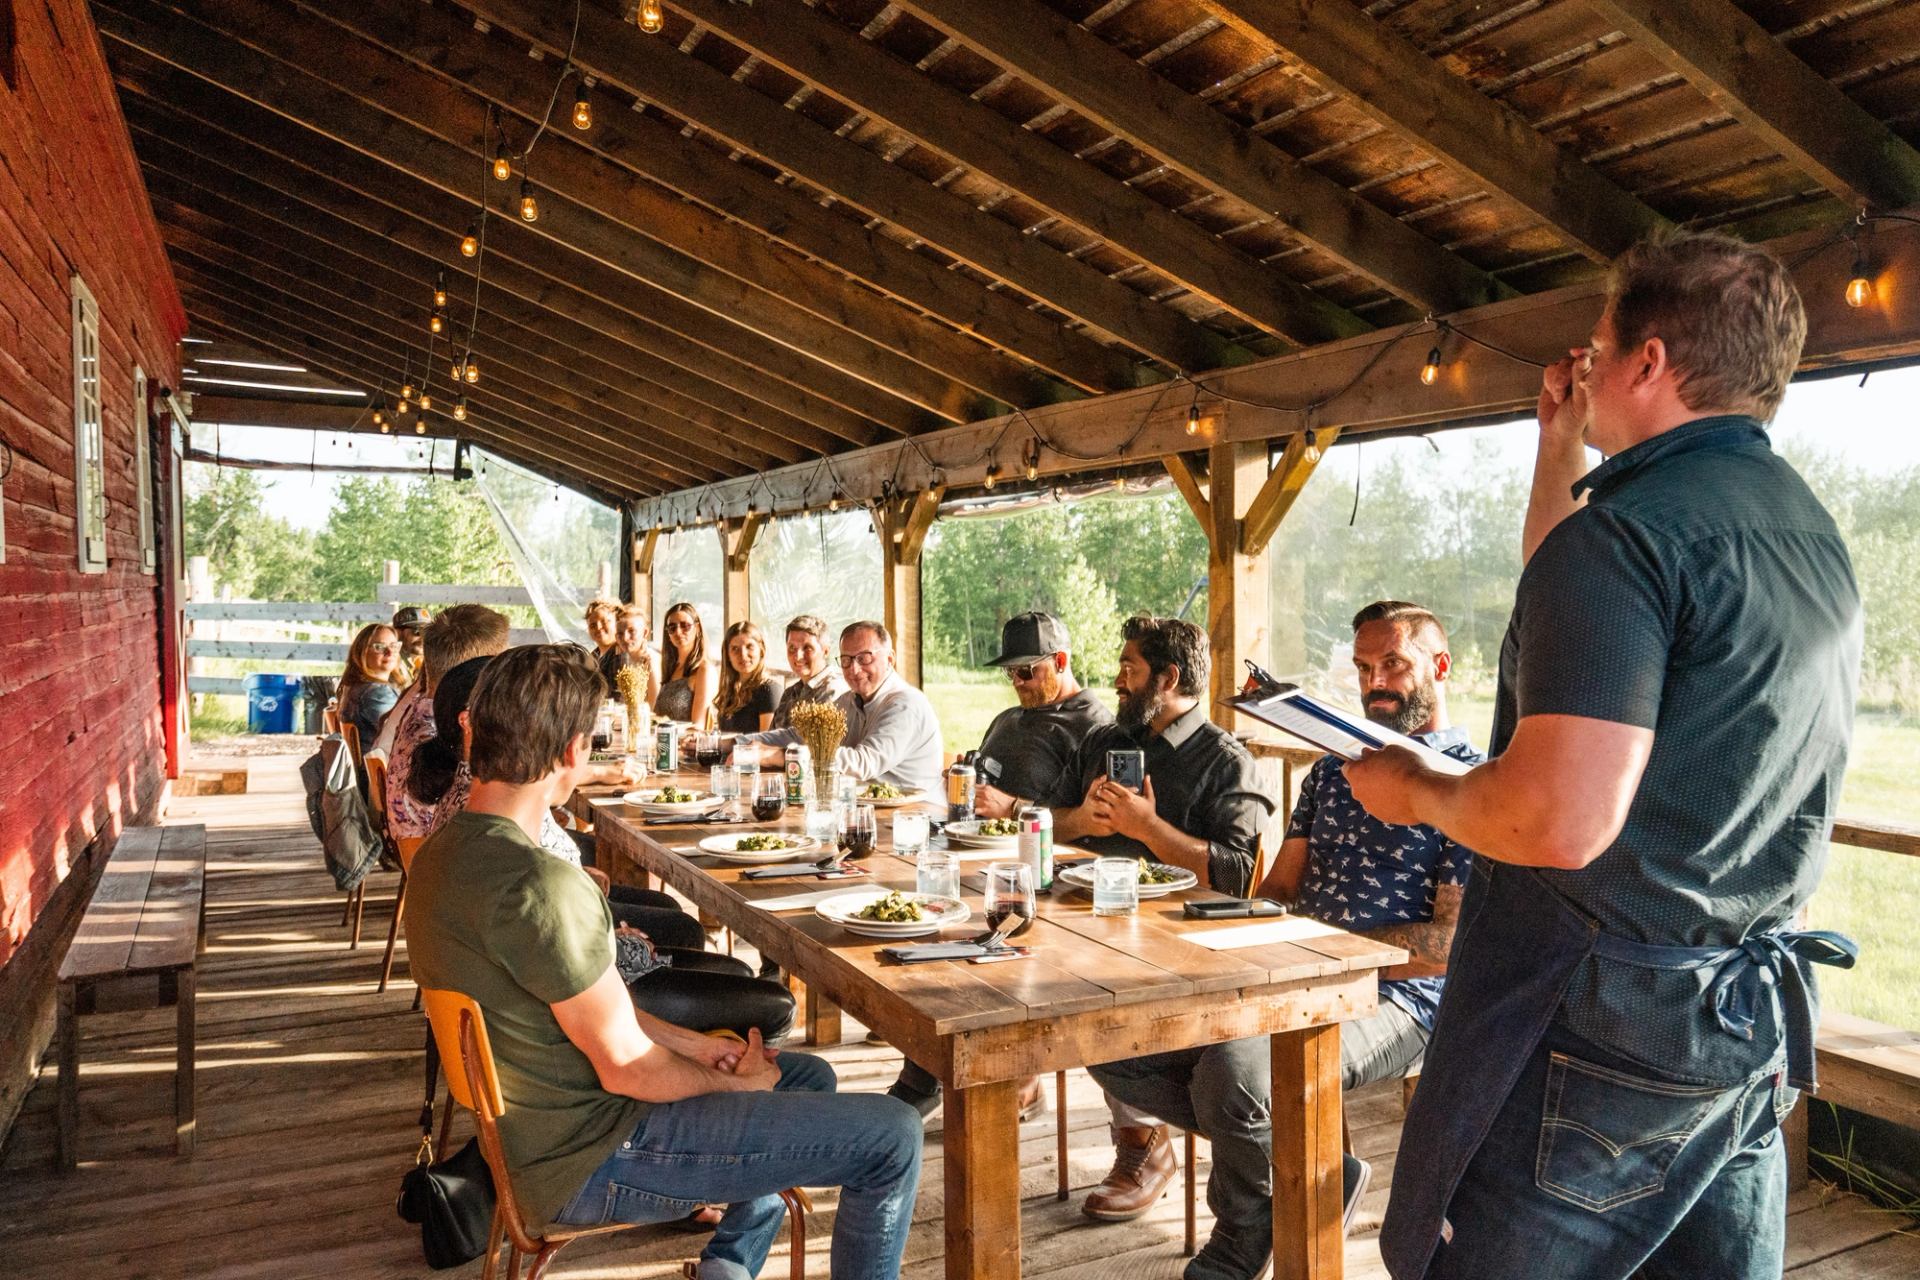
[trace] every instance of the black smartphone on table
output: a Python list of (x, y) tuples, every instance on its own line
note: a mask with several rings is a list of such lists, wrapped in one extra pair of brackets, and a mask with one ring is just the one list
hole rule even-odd
[(1107, 776), (1112, 782), (1140, 793), (1144, 793), (1145, 773), (1144, 751), (1137, 749), (1114, 749), (1107, 752)]
[(1266, 898), (1247, 899), (1220, 899), (1186, 902), (1182, 912), (1187, 919), (1219, 919), (1284, 916), (1289, 913), (1285, 904)]

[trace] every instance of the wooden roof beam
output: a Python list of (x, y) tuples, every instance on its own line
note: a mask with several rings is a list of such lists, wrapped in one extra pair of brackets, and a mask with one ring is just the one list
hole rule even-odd
[(1440, 158), (1541, 219), (1592, 260), (1605, 262), (1648, 233), (1669, 224), (1662, 216), (1541, 134), (1517, 112), (1489, 98), (1433, 60), (1414, 43), (1345, 0), (1207, 0), (1228, 26), (1260, 43), (1274, 45), (1297, 58), (1315, 78), (1347, 95), (1352, 104), (1376, 121), (1419, 142)]
[[(104, 0), (95, 12), (101, 32), (463, 200), (487, 199), (511, 206), (504, 184), (488, 182), (485, 105), (404, 63), (376, 81), (367, 74), (381, 58), (371, 50), (355, 50), (353, 84), (380, 100), (378, 109), (304, 70), (340, 61), (339, 41), (251, 0), (190, 0), (180, 5), (218, 25), (180, 16), (146, 0)], [(527, 224), (503, 207), (497, 221), (571, 249), (757, 335), (908, 400), (935, 415), (956, 422), (973, 418), (980, 397), (953, 379), (818, 316), (786, 297), (746, 283), (656, 238), (627, 208), (631, 179), (600, 182), (590, 170), (591, 162), (557, 136), (538, 159), (548, 190), (570, 198), (549, 201), (539, 221)]]
[[(837, 135), (592, 4), (583, 11), (575, 62), (595, 76), (706, 128), (763, 159), (916, 236), (1134, 348), (1181, 369), (1193, 371), (1244, 361), (1248, 353), (1222, 336), (979, 210), (847, 139)], [(540, 0), (466, 0), (466, 6), (494, 25), (512, 30), (557, 56), (568, 47), (573, 15)]]
[(366, 415), (363, 406), (294, 401), (261, 397), (243, 397), (193, 392), (192, 420), (197, 423), (213, 422), (304, 430), (346, 431), (363, 422)]
[[(228, 279), (209, 280), (190, 269), (176, 269), (183, 292), (190, 295), (189, 312), (194, 322), (291, 353), (339, 376), (376, 387), (392, 385), (403, 373), (386, 348), (359, 341), (319, 320), (263, 306), (237, 291)], [(649, 462), (636, 464), (632, 456), (612, 453), (558, 424), (549, 426), (484, 382), (468, 391), (470, 408), (467, 420), (458, 423), (437, 411), (430, 414), (428, 436), (445, 438), (473, 432), (564, 470), (583, 484), (644, 494), (659, 494), (675, 485)], [(395, 426), (396, 437), (414, 433), (414, 415), (408, 414)]]
[(1239, 549), (1242, 555), (1257, 556), (1264, 552), (1279, 526), (1328, 450), (1340, 435), (1340, 427), (1321, 427), (1316, 430), (1299, 432), (1288, 439), (1287, 445), (1256, 493), (1239, 523)]
[(1015, 123), (992, 108), (929, 77), (817, 9), (804, 6), (745, 6), (726, 0), (675, 0), (675, 7), (793, 76), (885, 121), (1095, 235), (1249, 321), (1303, 346), (1369, 331), (1373, 326), (1278, 270), (1237, 251), (1180, 214)]
[[(368, 382), (379, 388), (396, 387), (409, 370), (389, 344), (362, 333), (338, 317), (283, 306), (259, 283), (201, 264), (179, 260), (175, 269), (183, 287), (195, 291), (194, 314), (284, 333), (340, 370), (361, 369), (379, 374)], [(501, 430), (507, 438), (522, 437), (530, 449), (543, 450), (555, 461), (570, 459), (585, 474), (632, 481), (644, 477), (652, 489), (683, 485), (684, 467), (657, 455), (582, 429), (578, 423), (543, 408), (514, 383), (489, 373), (480, 384), (462, 390), (469, 403), (468, 420), (511, 422)], [(417, 409), (396, 417), (396, 434), (414, 433), (420, 421), (428, 422), (428, 434), (455, 435), (466, 425), (453, 419), (448, 390), (434, 390), (435, 408), (422, 416)]]
[[(1138, 383), (1134, 362), (1126, 353), (1092, 340), (854, 220), (828, 211), (802, 192), (729, 160), (709, 145), (686, 136), (656, 117), (624, 109), (624, 101), (596, 87), (586, 93), (595, 106), (593, 130), (570, 136), (573, 142), (837, 269), (1087, 391), (1118, 389)], [(527, 119), (537, 119), (548, 104), (554, 73), (552, 62), (531, 60), (502, 37), (485, 35), (444, 9), (383, 4), (375, 0), (343, 0), (314, 9), (316, 14)]]
[(1920, 153), (1795, 55), (1743, 11), (1725, 0), (1589, 0), (1590, 5), (1618, 25), (1630, 38), (1685, 77), (1693, 87), (1827, 189), (1853, 205), (1888, 210), (1920, 201)]
[[(127, 114), (159, 121), (159, 132), (193, 138), (196, 160), (180, 177), (203, 188), (217, 182), (222, 193), (299, 232), (363, 253), (369, 239), (451, 270), (450, 278), (470, 277), (471, 267), (450, 248), (469, 221), (468, 205), (183, 72), (116, 45), (113, 58)], [(678, 367), (766, 406), (751, 418), (765, 430), (808, 448), (830, 448), (828, 437), (855, 442), (877, 439), (876, 420), (905, 432), (925, 425), (925, 414), (877, 388), (860, 383), (784, 347), (772, 345), (666, 293), (635, 289), (630, 278), (552, 242), (497, 223), (490, 232), (485, 280), (531, 306), (568, 317), (619, 343), (618, 358)]]
[(1374, 205), (1304, 165), (1078, 25), (1033, 0), (898, 0), (898, 6), (1047, 91), (1075, 110), (1196, 181), (1251, 204), (1366, 277), (1422, 307), (1444, 313), (1512, 296), (1514, 291)]

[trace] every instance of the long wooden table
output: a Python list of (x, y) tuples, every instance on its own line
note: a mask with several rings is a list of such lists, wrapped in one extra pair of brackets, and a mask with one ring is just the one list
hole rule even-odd
[[(1303, 940), (1216, 951), (1191, 941), (1193, 933), (1249, 923), (1186, 921), (1180, 905), (1189, 898), (1219, 896), (1200, 890), (1144, 902), (1132, 917), (1095, 917), (1085, 894), (1041, 893), (1035, 925), (1018, 939), (1036, 952), (1027, 960), (981, 965), (947, 962), (906, 966), (882, 963), (880, 942), (851, 934), (805, 908), (769, 913), (753, 903), (822, 888), (914, 888), (914, 865), (890, 854), (890, 822), (881, 812), (881, 853), (870, 861), (871, 878), (825, 882), (811, 879), (740, 880), (741, 868), (690, 853), (699, 837), (718, 831), (773, 830), (800, 833), (797, 812), (770, 826), (649, 825), (610, 788), (577, 795), (575, 811), (594, 820), (601, 866), (619, 883), (663, 881), (807, 984), (809, 1001), (825, 999), (855, 1015), (944, 1082), (946, 1273), (953, 1280), (996, 1280), (1020, 1275), (1017, 1088), (1026, 1076), (1263, 1034), (1272, 1044), (1275, 1276), (1280, 1280), (1338, 1280), (1343, 1267), (1339, 1023), (1373, 1011), (1379, 969), (1405, 960), (1401, 950), (1336, 930)], [(977, 893), (968, 893), (976, 917), (941, 936), (968, 937), (983, 927)], [(645, 783), (702, 789), (707, 779), (689, 774)]]

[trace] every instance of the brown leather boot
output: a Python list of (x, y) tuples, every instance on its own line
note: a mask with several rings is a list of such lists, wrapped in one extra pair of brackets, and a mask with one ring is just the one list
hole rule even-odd
[(1101, 1184), (1090, 1193), (1082, 1207), (1084, 1215), (1099, 1221), (1128, 1221), (1143, 1215), (1159, 1200), (1173, 1179), (1178, 1167), (1167, 1125), (1148, 1127), (1115, 1127), (1111, 1130), (1116, 1151), (1115, 1163)]

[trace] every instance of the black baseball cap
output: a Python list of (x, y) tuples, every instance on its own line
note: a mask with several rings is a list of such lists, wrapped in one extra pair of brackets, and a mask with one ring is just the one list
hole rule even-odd
[(427, 610), (416, 606), (408, 606), (400, 609), (394, 614), (390, 625), (397, 630), (411, 630), (424, 628), (431, 620)]
[(1069, 637), (1066, 627), (1056, 616), (1042, 612), (1027, 612), (1009, 619), (1003, 628), (1002, 653), (987, 662), (987, 666), (1007, 667), (1031, 663), (1059, 652), (1069, 651)]

